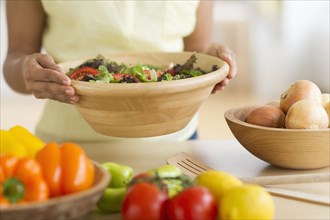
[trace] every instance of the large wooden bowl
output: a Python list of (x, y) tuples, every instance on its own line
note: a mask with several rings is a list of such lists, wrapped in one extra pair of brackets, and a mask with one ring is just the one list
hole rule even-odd
[(279, 167), (295, 169), (315, 169), (329, 166), (330, 152), (330, 129), (317, 129), (313, 130), (309, 129), (298, 129), (270, 128), (251, 124), (244, 122), (248, 115), (255, 106), (251, 106), (247, 107), (237, 108), (226, 111), (224, 115), (227, 123), (233, 134), (245, 149), (260, 159), (271, 164)]
[(45, 202), (30, 203), (12, 206), (7, 208), (2, 206), (0, 209), (0, 219), (3, 220), (67, 220), (78, 219), (84, 216), (94, 208), (96, 203), (102, 195), (103, 191), (107, 186), (109, 182), (111, 177), (109, 173), (98, 164), (94, 162), (95, 170), (95, 176), (94, 185), (90, 188), (86, 190), (81, 192), (58, 197), (52, 198)]
[[(72, 84), (80, 98), (79, 102), (76, 106), (81, 115), (94, 130), (102, 134), (119, 137), (146, 137), (164, 135), (177, 131), (185, 127), (192, 118), (197, 112), (203, 102), (210, 94), (214, 86), (227, 76), (229, 69), (228, 64), (216, 57), (197, 53), (197, 62), (195, 66), (209, 71), (213, 65), (217, 65), (221, 68), (216, 71), (201, 76), (173, 81), (145, 83), (127, 83), (113, 84), (94, 83), (78, 81), (73, 81)], [(182, 64), (193, 54), (189, 52), (175, 53), (157, 52), (159, 53), (136, 53), (116, 54), (105, 56), (116, 62), (123, 62), (127, 64), (136, 65), (137, 63), (150, 64), (166, 68), (171, 63)], [(74, 67), (82, 62), (83, 60), (62, 64), (64, 68)]]

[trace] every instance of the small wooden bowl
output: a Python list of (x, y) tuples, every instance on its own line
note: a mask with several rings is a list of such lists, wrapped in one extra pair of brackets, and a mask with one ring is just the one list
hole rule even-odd
[(33, 220), (43, 220), (47, 219), (56, 220), (67, 220), (78, 219), (82, 217), (92, 210), (96, 203), (102, 195), (103, 191), (107, 186), (111, 178), (109, 173), (98, 164), (94, 162), (95, 170), (95, 176), (94, 185), (90, 188), (84, 191), (77, 193), (52, 198), (45, 202), (39, 202), (17, 205), (9, 207), (1, 207), (0, 212), (1, 220)]
[[(72, 84), (80, 98), (79, 102), (76, 106), (81, 115), (94, 130), (102, 134), (119, 137), (146, 137), (164, 135), (180, 130), (185, 127), (192, 118), (197, 112), (203, 102), (211, 93), (213, 87), (227, 76), (229, 69), (229, 65), (217, 57), (196, 53), (198, 59), (194, 67), (199, 67), (207, 71), (211, 70), (212, 65), (218, 65), (219, 69), (211, 73), (196, 77), (172, 81), (144, 83), (113, 83), (109, 84), (84, 82), (80, 81), (73, 81)], [(105, 56), (111, 60), (121, 63), (136, 65), (137, 63), (146, 64), (151, 64), (166, 68), (171, 63), (175, 63), (182, 64), (191, 56), (191, 52), (174, 53), (158, 52), (154, 53), (134, 53), (116, 54)], [(62, 64), (65, 69), (76, 66), (85, 60), (81, 60)]]
[(284, 168), (299, 169), (315, 169), (329, 166), (330, 133), (330, 129), (317, 129), (313, 130), (309, 129), (296, 129), (274, 128), (259, 126), (247, 123), (245, 121), (248, 115), (256, 106), (250, 106), (248, 107), (237, 108), (226, 111), (224, 115), (227, 123), (233, 134), (245, 149), (260, 159), (273, 165)]

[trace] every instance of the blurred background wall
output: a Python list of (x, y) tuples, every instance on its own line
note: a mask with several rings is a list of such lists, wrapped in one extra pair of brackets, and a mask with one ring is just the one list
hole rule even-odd
[(215, 1), (214, 16), (215, 20), (214, 29), (215, 27), (214, 40), (228, 45), (232, 47), (236, 53), (238, 61), (239, 73), (238, 77), (233, 81), (231, 86), (237, 88), (250, 89), (254, 94), (267, 99), (278, 98), (280, 93), (287, 88), (289, 84), (298, 79), (307, 79), (312, 81), (319, 86), (323, 93), (329, 93), (329, 84), (330, 80), (329, 67), (329, 0), (297, 0), (293, 1), (289, 0), (270, 0), (268, 1)]

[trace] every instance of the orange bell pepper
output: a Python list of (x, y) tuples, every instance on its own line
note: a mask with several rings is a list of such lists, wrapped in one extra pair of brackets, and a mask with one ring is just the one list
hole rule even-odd
[(18, 158), (14, 156), (8, 155), (1, 155), (0, 158), (0, 206), (6, 206), (12, 203), (18, 203), (36, 201), (43, 201), (48, 199), (49, 193), (47, 185), (42, 176), (42, 172), (40, 166), (36, 160), (31, 158)]
[(94, 179), (94, 166), (92, 162), (86, 155), (79, 145), (72, 143), (64, 143), (60, 145), (54, 142), (50, 142), (44, 146), (41, 150), (37, 152), (36, 159), (42, 167), (43, 176), (48, 186), (50, 192), (50, 196), (52, 197), (82, 191), (88, 188), (93, 185)]

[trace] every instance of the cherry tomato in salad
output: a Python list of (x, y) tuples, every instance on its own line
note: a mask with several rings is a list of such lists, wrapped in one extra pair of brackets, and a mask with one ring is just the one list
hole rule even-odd
[(99, 71), (98, 70), (91, 67), (89, 67), (85, 66), (87, 67), (82, 67), (77, 69), (70, 73), (69, 78), (71, 79), (78, 80), (82, 80), (84, 77), (84, 75), (95, 75), (99, 74)]
[(135, 82), (139, 82), (140, 80), (136, 77), (130, 74), (120, 73), (115, 73), (111, 75), (114, 77), (114, 82), (131, 82), (129, 83)]
[(205, 187), (199, 186), (195, 186), (184, 189), (185, 190), (178, 194), (174, 197), (166, 202), (166, 219), (177, 220), (215, 220), (217, 215), (217, 206), (214, 198), (212, 194)]
[(139, 182), (129, 187), (124, 199), (121, 212), (122, 212), (122, 220), (144, 220), (146, 219), (151, 220), (158, 220), (163, 219), (165, 201), (168, 199), (167, 192), (158, 188), (155, 184), (146, 182)]
[[(149, 81), (151, 78), (151, 70), (145, 69), (147, 70), (143, 70), (143, 72), (148, 76), (146, 77)], [(163, 72), (159, 70), (154, 70), (156, 74), (157, 78), (163, 74)]]

